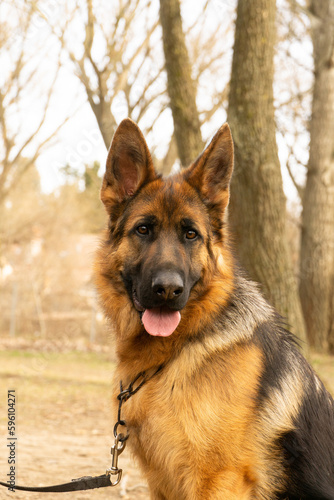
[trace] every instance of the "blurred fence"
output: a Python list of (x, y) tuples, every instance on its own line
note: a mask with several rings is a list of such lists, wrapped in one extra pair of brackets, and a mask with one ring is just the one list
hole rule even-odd
[(46, 343), (63, 343), (77, 345), (79, 341), (83, 344), (108, 344), (108, 329), (105, 324), (103, 314), (99, 308), (96, 294), (92, 281), (92, 264), (94, 252), (96, 245), (96, 237), (89, 235), (83, 235), (73, 241), (68, 241), (68, 247), (50, 261), (50, 252), (45, 256), (42, 251), (38, 254), (38, 258), (31, 259), (31, 255), (26, 250), (20, 252), (19, 257), (15, 257), (15, 252), (7, 252), (6, 259), (7, 272), (0, 277), (0, 337), (13, 339), (24, 338), (32, 340), (42, 340)]

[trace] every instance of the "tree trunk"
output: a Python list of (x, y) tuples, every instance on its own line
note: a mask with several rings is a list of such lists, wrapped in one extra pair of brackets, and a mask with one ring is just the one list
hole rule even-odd
[(276, 141), (273, 99), (274, 49), (276, 35), (275, 24), (276, 7), (275, 0), (239, 0), (238, 4), (229, 101), (228, 118), (235, 144), (235, 171), (232, 179), (230, 216), (232, 232), (236, 240), (241, 262), (252, 278), (261, 283), (264, 293), (268, 299), (287, 320), (289, 327), (303, 342), (302, 348), (307, 349), (305, 327), (298, 292), (297, 282), (293, 271), (291, 255), (288, 248), (286, 226), (286, 200), (284, 194)]
[(312, 112), (310, 127), (310, 152), (306, 185), (303, 200), (300, 270), (300, 295), (310, 343), (318, 351), (327, 352), (330, 344), (334, 349), (334, 339), (329, 338), (332, 327), (333, 317), (332, 304), (334, 276), (334, 127), (334, 0), (312, 0), (310, 7), (311, 14), (315, 17), (312, 24), (312, 31), (315, 71)]
[(179, 156), (182, 166), (186, 167), (193, 161), (202, 150), (204, 146), (201, 135), (199, 117), (196, 102), (196, 88), (191, 76), (191, 67), (182, 27), (182, 23), (179, 0), (160, 0), (160, 21), (162, 28), (165, 63), (167, 74), (167, 86), (173, 118), (175, 134)]
[(107, 150), (109, 149), (113, 135), (117, 127), (116, 121), (111, 111), (111, 100), (101, 97), (101, 101), (96, 105), (91, 105), (93, 111), (95, 115), (98, 126), (102, 135), (103, 140)]

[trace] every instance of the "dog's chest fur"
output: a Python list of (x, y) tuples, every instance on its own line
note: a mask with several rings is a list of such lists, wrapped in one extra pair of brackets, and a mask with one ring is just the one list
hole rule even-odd
[[(263, 464), (258, 463), (258, 431), (255, 418), (258, 385), (263, 368), (261, 351), (255, 346), (239, 346), (216, 352), (210, 352), (210, 345), (193, 342), (184, 348), (175, 361), (171, 361), (130, 399), (123, 406), (122, 415), (129, 427), (130, 435), (128, 444), (144, 470), (148, 479), (151, 491), (157, 491), (155, 499), (208, 499), (208, 486), (213, 497), (236, 499), (249, 499), (256, 488), (265, 490), (257, 471), (263, 469)], [(210, 484), (204, 478), (210, 478)]]

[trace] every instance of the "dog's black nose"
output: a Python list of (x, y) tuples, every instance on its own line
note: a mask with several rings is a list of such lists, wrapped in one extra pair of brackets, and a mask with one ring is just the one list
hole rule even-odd
[(168, 301), (172, 301), (179, 298), (182, 294), (184, 289), (184, 284), (183, 279), (179, 273), (174, 271), (161, 271), (154, 276), (152, 280), (152, 287), (153, 293), (160, 297), (162, 299)]

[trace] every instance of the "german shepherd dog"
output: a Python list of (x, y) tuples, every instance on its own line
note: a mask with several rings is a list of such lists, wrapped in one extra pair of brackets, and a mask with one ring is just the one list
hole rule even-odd
[(299, 352), (293, 337), (282, 325), (281, 318), (260, 294), (256, 285), (247, 279), (236, 263), (230, 248), (226, 217), (233, 163), (233, 141), (227, 123), (221, 127), (205, 150), (189, 168), (164, 179), (155, 172), (150, 154), (142, 133), (133, 121), (126, 119), (119, 126), (112, 140), (100, 195), (109, 216), (109, 226), (99, 250), (96, 262), (96, 283), (104, 309), (114, 328), (118, 361), (115, 383), (115, 402), (119, 391), (119, 380), (127, 387), (141, 372), (150, 377), (136, 394), (123, 405), (122, 414), (129, 433), (128, 443), (147, 479), (152, 500), (334, 499), (334, 402), (313, 370)]

